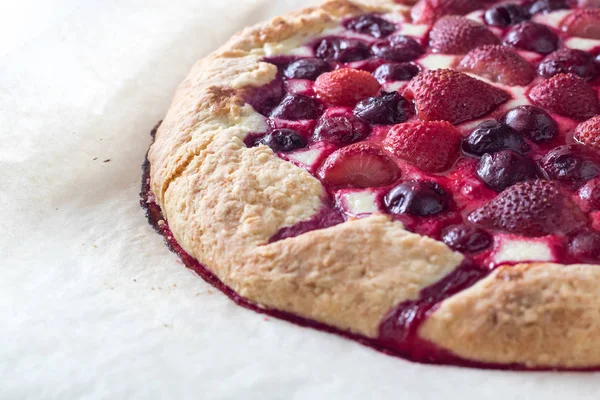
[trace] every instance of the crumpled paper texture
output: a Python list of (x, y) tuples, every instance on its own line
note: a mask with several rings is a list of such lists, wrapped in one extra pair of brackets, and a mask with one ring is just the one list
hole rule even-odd
[(0, 214), (3, 225), (0, 246), (0, 399), (371, 399), (388, 398), (419, 399), (598, 399), (600, 375), (592, 373), (516, 373), (421, 365), (390, 357), (348, 340), (267, 317), (241, 308), (185, 268), (147, 223), (138, 202), (141, 164), (150, 141), (149, 131), (166, 112), (174, 89), (195, 61), (220, 45), (233, 33), (247, 25), (309, 3), (301, 0), (188, 0), (57, 1), (24, 0), (5, 7), (0, 20)]

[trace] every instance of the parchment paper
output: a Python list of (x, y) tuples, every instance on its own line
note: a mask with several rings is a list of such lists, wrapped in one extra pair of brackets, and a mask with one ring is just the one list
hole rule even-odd
[(341, 338), (260, 315), (237, 306), (182, 265), (148, 224), (138, 203), (141, 164), (150, 141), (148, 133), (165, 112), (176, 84), (181, 81), (193, 62), (215, 48), (241, 27), (308, 3), (304, 1), (199, 0), (93, 1), (57, 0), (49, 2), (25, 0), (5, 3), (0, 15), (0, 222), (0, 399), (517, 399), (600, 399), (600, 374), (513, 373), (420, 365), (393, 358)]

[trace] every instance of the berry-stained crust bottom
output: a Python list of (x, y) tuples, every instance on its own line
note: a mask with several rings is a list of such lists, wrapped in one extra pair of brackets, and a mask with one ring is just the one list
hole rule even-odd
[[(532, 368), (517, 364), (494, 364), (477, 362), (460, 358), (426, 340), (419, 338), (417, 334), (419, 328), (429, 314), (435, 310), (443, 300), (469, 287), (486, 276), (488, 272), (469, 263), (464, 263), (453, 272), (435, 284), (422, 290), (419, 299), (404, 302), (395, 307), (380, 325), (378, 338), (372, 339), (345, 331), (286, 312), (261, 306), (245, 299), (227, 286), (214, 274), (185, 251), (174, 238), (158, 204), (154, 200), (154, 196), (150, 188), (150, 164), (146, 156), (142, 169), (142, 180), (140, 196), (140, 203), (146, 214), (149, 224), (162, 236), (170, 250), (177, 254), (185, 265), (199, 275), (207, 282), (222, 292), (238, 305), (248, 309), (299, 325), (342, 336), (360, 343), (386, 354), (421, 363), (451, 365), (471, 368), (540, 371), (548, 370), (563, 371), (600, 371), (600, 368), (573, 369), (547, 368), (542, 367)], [(153, 139), (158, 125), (152, 132)]]

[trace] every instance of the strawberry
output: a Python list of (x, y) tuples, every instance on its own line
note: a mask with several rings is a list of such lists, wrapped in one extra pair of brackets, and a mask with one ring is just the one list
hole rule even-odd
[(460, 155), (459, 147), (461, 139), (460, 131), (448, 122), (440, 121), (427, 122), (417, 121), (395, 125), (389, 132), (383, 143), (385, 148), (396, 156), (405, 160), (427, 172), (440, 172), (449, 168)]
[(433, 51), (446, 54), (464, 54), (473, 49), (480, 46), (487, 45), (500, 44), (500, 40), (484, 25), (464, 17), (458, 16), (447, 16), (438, 20), (433, 26), (429, 34), (429, 45)]
[(460, 72), (448, 69), (439, 69), (424, 72), (418, 75), (410, 81), (404, 92), (404, 97), (415, 102), (418, 118), (425, 121), (442, 120), (455, 124), (482, 116), (490, 112), (499, 105), (509, 100), (510, 95), (504, 91), (482, 81)]
[(470, 222), (485, 228), (503, 231), (526, 236), (542, 236), (552, 234), (569, 234), (586, 225), (586, 217), (578, 206), (574, 203), (569, 194), (562, 189), (558, 183), (552, 181), (536, 180), (518, 183), (505, 190), (494, 199), (469, 214), (468, 218)]
[(585, 80), (573, 74), (566, 74), (562, 73), (556, 75), (532, 88), (529, 94), (530, 99), (535, 103), (551, 112), (574, 119), (583, 120), (590, 118), (595, 115), (600, 113), (600, 104), (593, 88), (587, 84)]
[(577, 0), (576, 3), (577, 7), (582, 8), (600, 8), (600, 0)]
[(381, 88), (379, 83), (369, 72), (355, 69), (344, 68), (325, 73), (319, 76), (315, 81), (314, 89), (319, 98), (329, 104), (341, 106), (350, 106), (367, 97), (375, 96)]
[(457, 68), (459, 71), (468, 72), (481, 76), (491, 81), (510, 86), (525, 86), (535, 78), (535, 72), (532, 66), (522, 57), (515, 51), (506, 46), (496, 45), (486, 45), (477, 48), (469, 52), (461, 61)]
[(440, 18), (447, 15), (465, 15), (481, 7), (481, 3), (490, 1), (460, 0), (419, 0), (412, 9), (411, 14), (414, 23), (423, 24), (431, 24)]
[(574, 138), (579, 142), (600, 153), (600, 115), (599, 115), (579, 124), (576, 128), (574, 134)]
[(361, 188), (382, 186), (392, 183), (400, 177), (400, 171), (393, 159), (386, 154), (383, 149), (377, 145), (367, 142), (360, 142), (342, 148), (332, 153), (324, 162), (318, 170), (318, 175), (325, 184), (331, 187), (345, 187), (349, 186)]
[(562, 23), (562, 30), (573, 36), (592, 39), (600, 39), (600, 9), (586, 8), (588, 9), (579, 9), (575, 10), (564, 19)]

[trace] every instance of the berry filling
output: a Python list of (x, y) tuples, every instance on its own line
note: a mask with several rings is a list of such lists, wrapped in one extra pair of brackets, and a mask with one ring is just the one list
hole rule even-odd
[[(432, 14), (435, 10), (413, 10), (421, 21), (432, 18), (432, 29), (420, 36), (406, 35), (408, 23), (386, 20), (386, 15), (367, 15), (342, 22), (343, 28), (336, 36), (327, 36), (306, 45), (314, 58), (292, 57), (286, 64), (277, 63), (285, 91), (295, 79), (309, 80), (303, 94), (280, 93), (280, 103), (264, 114), (272, 127), (277, 120), (289, 120), (287, 129), (275, 129), (249, 144), (266, 144), (284, 159), (292, 161), (297, 153), (305, 162), (297, 164), (318, 177), (330, 194), (330, 203), (324, 206), (327, 223), (310, 221), (309, 226), (319, 229), (349, 218), (361, 218), (376, 212), (386, 213), (413, 232), (440, 240), (465, 256), (466, 264), (449, 277), (443, 290), (437, 284), (424, 291), (422, 300), (397, 306), (381, 326), (381, 340), (384, 345), (417, 358), (440, 361), (447, 358), (422, 343), (420, 351), (410, 347), (419, 324), (439, 301), (480, 279), (499, 265), (536, 261), (600, 263), (600, 218), (593, 213), (600, 209), (600, 109), (598, 97), (600, 90), (600, 42), (581, 42), (595, 37), (596, 12), (585, 10), (565, 11), (569, 5), (562, 1), (542, 1), (500, 4), (470, 16)], [(312, 131), (302, 135), (297, 127), (303, 119), (314, 120)], [(274, 98), (272, 86), (257, 89), (269, 103)], [(277, 139), (285, 132), (289, 139)], [(257, 111), (270, 108), (258, 105)], [(290, 236), (283, 232), (275, 238)], [(304, 224), (297, 231), (306, 232)]]

